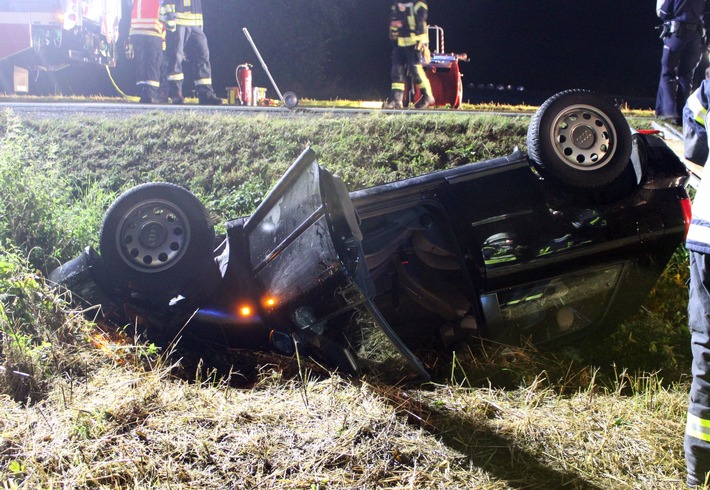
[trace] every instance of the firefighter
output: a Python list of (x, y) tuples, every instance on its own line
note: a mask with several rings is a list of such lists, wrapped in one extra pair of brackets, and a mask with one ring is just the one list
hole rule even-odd
[[(690, 261), (690, 275), (688, 309), (688, 321), (691, 334), (692, 378), (684, 443), (688, 487), (695, 487), (709, 483), (710, 476), (710, 178), (704, 178), (701, 182), (693, 201), (691, 222), (686, 242)], [(710, 106), (710, 81), (704, 79), (697, 90), (690, 95), (684, 109), (684, 153), (692, 158), (708, 156), (708, 145), (706, 129), (707, 113)]]
[(710, 0), (657, 0), (657, 15), (663, 22), (661, 36), (663, 43), (663, 51), (661, 63), (661, 73), (657, 96), (655, 112), (657, 117), (668, 120), (680, 125), (680, 111), (691, 92), (694, 73), (700, 61), (703, 51), (704, 26), (703, 15), (706, 7), (710, 4)]
[(413, 81), (420, 89), (421, 97), (415, 104), (415, 108), (425, 108), (434, 104), (435, 100), (432, 94), (430, 83), (422, 67), (421, 56), (428, 57), (428, 6), (425, 0), (416, 0), (408, 2), (396, 1), (392, 4), (389, 29), (389, 36), (393, 43), (391, 77), (392, 84), (390, 96), (383, 108), (390, 109), (403, 109), (406, 70), (413, 76)]
[(166, 28), (160, 18), (160, 0), (135, 0), (132, 7), (131, 24), (129, 35), (135, 52), (137, 86), (140, 97), (140, 102), (150, 104), (160, 102), (158, 91), (160, 84), (160, 70), (163, 54), (163, 42)]
[(203, 105), (220, 105), (223, 101), (216, 96), (212, 87), (211, 69), (207, 39), (203, 31), (203, 17), (201, 0), (164, 0), (164, 7), (168, 29), (167, 44), (169, 96), (174, 104), (184, 104), (183, 83), (184, 79), (183, 62), (187, 56), (194, 65), (196, 72), (196, 78), (193, 82), (199, 103)]

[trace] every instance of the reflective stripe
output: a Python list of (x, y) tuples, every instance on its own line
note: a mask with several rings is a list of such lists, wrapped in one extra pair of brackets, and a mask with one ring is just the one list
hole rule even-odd
[(171, 81), (179, 81), (184, 80), (184, 75), (183, 73), (179, 73), (177, 74), (172, 74), (167, 77), (168, 80)]
[(156, 32), (152, 30), (148, 30), (134, 29), (132, 28), (129, 33), (129, 35), (133, 36), (134, 35), (142, 35), (158, 37), (163, 38), (164, 34), (161, 32)]
[(710, 244), (710, 229), (707, 227), (709, 223), (698, 220), (693, 219), (689, 228), (686, 240), (689, 242), (694, 242), (704, 244)]
[(391, 86), (391, 89), (394, 90), (404, 91), (405, 87), (405, 83), (403, 82), (393, 82)]
[(160, 81), (146, 80), (144, 81), (140, 81), (136, 82), (136, 85), (147, 85), (153, 87), (159, 88), (160, 86)]
[(424, 43), (428, 43), (428, 34), (426, 33), (424, 34), (416, 35), (412, 35), (408, 37), (402, 37), (398, 38), (398, 45), (403, 47), (415, 45), (419, 40)]
[(416, 24), (417, 20), (414, 14), (414, 12), (410, 12), (410, 13), (407, 18), (407, 20), (410, 32), (415, 33), (416, 31)]
[(687, 415), (686, 434), (690, 436), (706, 442), (710, 442), (710, 420), (700, 418), (688, 412)]
[(176, 17), (176, 22), (178, 25), (189, 26), (203, 26), (203, 18), (202, 14), (177, 12)]
[(420, 1), (415, 4), (414, 9), (415, 12), (421, 8), (428, 10), (427, 4), (424, 2)]
[(421, 88), (425, 88), (429, 87), (429, 82), (424, 69), (421, 64), (416, 64), (414, 68), (418, 76), (421, 81), (422, 82), (417, 85)]
[(152, 19), (148, 18), (149, 19), (133, 19), (131, 22), (131, 31), (136, 30), (150, 30), (158, 32), (163, 32), (163, 24), (156, 18)]
[(211, 85), (212, 83), (212, 79), (210, 78), (202, 78), (204, 79), (199, 79), (194, 81), (194, 85), (198, 86), (203, 85)]
[(424, 69), (420, 64), (415, 65), (415, 69), (421, 81), (418, 85), (421, 91), (426, 91), (428, 95), (432, 96), (432, 92), (431, 85), (429, 79), (426, 74)]
[(687, 103), (688, 107), (692, 112), (695, 120), (699, 123), (704, 126), (705, 124), (705, 119), (707, 115), (707, 108), (703, 107), (702, 103), (700, 100), (700, 94), (698, 89), (688, 98)]

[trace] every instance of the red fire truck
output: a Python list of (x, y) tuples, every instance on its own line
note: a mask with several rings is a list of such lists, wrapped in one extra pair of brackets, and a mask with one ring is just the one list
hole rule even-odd
[(122, 9), (121, 0), (0, 0), (0, 91), (26, 93), (30, 91), (28, 74), (30, 70), (55, 71), (75, 64), (92, 64), (113, 67), (116, 63), (116, 46)]

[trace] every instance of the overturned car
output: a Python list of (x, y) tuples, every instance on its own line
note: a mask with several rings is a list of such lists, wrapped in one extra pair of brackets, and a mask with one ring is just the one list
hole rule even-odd
[(81, 255), (53, 271), (49, 279), (70, 290), (78, 304), (100, 305), (103, 317), (119, 324), (135, 323), (166, 339), (176, 335), (233, 349), (264, 349), (287, 355), (309, 355), (331, 367), (353, 373), (387, 364), (406, 374), (426, 379), (428, 370), (419, 353), (480, 337), (503, 343), (552, 344), (608, 329), (636, 310), (684, 238), (690, 218), (690, 202), (684, 186), (689, 176), (683, 164), (658, 136), (632, 131), (618, 108), (591, 92), (572, 90), (553, 95), (532, 117), (528, 132), (528, 155), (516, 149), (509, 155), (352, 192), (335, 176), (318, 166), (314, 152), (307, 148), (250, 216), (226, 222), (226, 235), (217, 237), (205, 207), (191, 192), (170, 183), (144, 183), (122, 194), (106, 212), (101, 227), (98, 252), (88, 247)]

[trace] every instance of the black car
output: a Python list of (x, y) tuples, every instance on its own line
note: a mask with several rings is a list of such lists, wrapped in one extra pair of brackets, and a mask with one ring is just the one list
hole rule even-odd
[(137, 322), (155, 335), (181, 335), (231, 348), (270, 349), (286, 355), (305, 354), (348, 373), (385, 365), (411, 369), (424, 378), (428, 369), (415, 353), (444, 349), (476, 337), (507, 343), (553, 344), (611, 327), (636, 310), (684, 238), (690, 218), (690, 203), (685, 188), (689, 173), (672, 151), (655, 135), (632, 131), (618, 108), (590, 91), (572, 90), (553, 95), (532, 117), (528, 132), (528, 155), (516, 149), (509, 155), (349, 193), (341, 179), (318, 166), (313, 151), (306, 149), (251, 216), (226, 222), (226, 236), (217, 237), (205, 207), (189, 191), (168, 183), (145, 183), (122, 194), (108, 210), (101, 225), (99, 252), (88, 248), (80, 256), (55, 270), (49, 278), (72, 291), (77, 302), (102, 305), (104, 317), (118, 323)]

